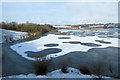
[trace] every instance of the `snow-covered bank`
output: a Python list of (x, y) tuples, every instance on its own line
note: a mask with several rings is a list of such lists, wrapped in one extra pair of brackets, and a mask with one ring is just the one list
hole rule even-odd
[[(6, 78), (98, 78), (98, 76), (92, 75), (85, 75), (81, 74), (81, 72), (77, 69), (70, 67), (68, 69), (68, 73), (62, 73), (61, 70), (62, 69), (60, 69), (50, 72), (45, 75), (40, 75), (36, 76), (35, 74), (31, 74), (25, 75), (24, 74), (11, 76), (3, 77)], [(112, 77), (108, 77), (102, 76), (102, 78), (110, 78)]]
[[(35, 40), (24, 42), (16, 44), (11, 46), (11, 48), (23, 57), (29, 60), (35, 60), (35, 58), (30, 57), (29, 58), (25, 52), (27, 51), (31, 51), (36, 52), (41, 51), (45, 49), (54, 48), (58, 48), (62, 50), (61, 52), (53, 54), (48, 54), (46, 58), (49, 59), (52, 57), (55, 57), (53, 58), (57, 57), (62, 56), (70, 52), (75, 51), (81, 51), (85, 52), (89, 50), (89, 49), (96, 48), (102, 48), (111, 47), (109, 46), (114, 47), (118, 47), (118, 38), (101, 38), (97, 36), (89, 36), (83, 37), (72, 35), (60, 35), (50, 34), (48, 35)], [(80, 44), (64, 43), (62, 42), (70, 42), (72, 41), (84, 43), (92, 43), (97, 44), (102, 46), (89, 46)], [(50, 44), (54, 44), (52, 43), (56, 44), (60, 44), (59, 45), (54, 47), (49, 47), (43, 45)], [(110, 42), (110, 44), (101, 43), (96, 41), (97, 40), (98, 40)], [(68, 37), (71, 39), (58, 39), (61, 37)]]
[(0, 36), (2, 36), (0, 40), (0, 44), (1, 43), (7, 42), (5, 41), (11, 42), (11, 39), (13, 41), (21, 39), (26, 38), (28, 33), (26, 32), (12, 31), (10, 30), (0, 29), (0, 34), (3, 34)]

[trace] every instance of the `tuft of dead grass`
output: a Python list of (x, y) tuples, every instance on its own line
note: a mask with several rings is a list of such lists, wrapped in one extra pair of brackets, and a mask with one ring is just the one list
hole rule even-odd
[(48, 71), (48, 69), (50, 65), (50, 61), (48, 60), (41, 60), (43, 61), (39, 60), (37, 60), (33, 62), (33, 65), (35, 72), (36, 75), (46, 75), (46, 74)]
[(66, 58), (64, 59), (60, 62), (61, 68), (61, 72), (66, 73), (68, 73), (67, 67), (69, 66), (71, 62), (70, 59)]

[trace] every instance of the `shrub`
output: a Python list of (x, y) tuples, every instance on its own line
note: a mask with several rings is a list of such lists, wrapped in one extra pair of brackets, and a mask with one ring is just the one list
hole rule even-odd
[(36, 32), (35, 35), (35, 36), (39, 36), (42, 35), (42, 28), (41, 30)]
[(67, 65), (68, 67), (70, 63), (70, 59), (66, 58), (68, 59), (64, 59), (60, 62), (61, 68), (61, 72), (66, 73), (68, 73), (67, 69)]
[(53, 29), (51, 32), (51, 34), (56, 34), (58, 31), (58, 29)]
[(61, 72), (66, 73), (68, 73), (67, 67), (62, 67)]
[(106, 63), (104, 59), (97, 59), (99, 60), (92, 61), (91, 64), (91, 73), (98, 76), (100, 79), (103, 74), (105, 70), (105, 67)]
[(66, 35), (68, 33), (64, 32), (62, 32), (57, 34), (61, 35)]
[(112, 63), (111, 63), (109, 64), (108, 65), (108, 69), (113, 75), (113, 68), (114, 70)]
[[(41, 35), (52, 30), (54, 30), (54, 27), (53, 29), (52, 25), (47, 24), (43, 25), (35, 24), (31, 23), (19, 24), (15, 22), (5, 23), (6, 22), (1, 22), (0, 24), (2, 29), (12, 30), (17, 31), (28, 32), (28, 37), (25, 39), (33, 39), (33, 38)], [(10, 40), (6, 39), (7, 42), (10, 42), (8, 41)], [(21, 37), (21, 41), (23, 38), (24, 37)], [(12, 39), (11, 40), (12, 42)]]
[(84, 65), (80, 65), (79, 68), (79, 69), (82, 74), (85, 74), (90, 75), (91, 73), (89, 69)]
[(11, 34), (9, 37), (10, 42), (14, 41), (13, 40), (13, 36)]
[(50, 61), (49, 60), (45, 60), (39, 61), (41, 60), (37, 60), (33, 62), (33, 65), (35, 72), (36, 75), (46, 75), (46, 74), (48, 71), (48, 69), (50, 65)]
[(28, 39), (33, 39), (34, 37), (31, 32), (31, 34), (29, 33), (28, 33)]
[(19, 24), (15, 22), (13, 22), (7, 23), (3, 22), (1, 23), (0, 24), (1, 25), (3, 26), (0, 28), (5, 29), (12, 30), (25, 32), (34, 33), (38, 31), (41, 31), (42, 29), (42, 33), (45, 33), (55, 28), (51, 27), (53, 26), (48, 24), (42, 25), (30, 23), (23, 24)]

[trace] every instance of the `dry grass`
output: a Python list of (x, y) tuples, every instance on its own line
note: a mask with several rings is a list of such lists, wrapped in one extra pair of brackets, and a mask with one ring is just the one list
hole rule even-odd
[(50, 61), (46, 60), (41, 60), (43, 61), (37, 60), (33, 62), (33, 65), (35, 72), (36, 75), (46, 75), (46, 74), (48, 71), (48, 69), (50, 65)]
[(54, 34), (58, 33), (58, 29), (53, 29), (51, 32), (51, 34)]
[(57, 34), (62, 35), (66, 35), (68, 33), (64, 32), (60, 32)]
[(99, 60), (95, 60), (91, 62), (91, 73), (95, 75), (99, 76), (100, 79), (101, 77), (105, 71), (105, 65), (107, 64), (105, 60), (103, 59), (97, 59)]
[(91, 73), (89, 69), (89, 68), (84, 65), (80, 65), (79, 68), (80, 72), (83, 74), (91, 75)]
[(70, 59), (66, 58), (67, 59), (63, 59), (60, 63), (61, 67), (61, 72), (66, 73), (68, 73), (67, 68), (70, 64), (71, 63)]

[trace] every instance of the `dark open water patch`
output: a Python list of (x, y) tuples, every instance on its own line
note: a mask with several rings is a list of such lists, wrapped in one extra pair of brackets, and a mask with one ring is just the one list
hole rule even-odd
[(109, 35), (106, 37), (113, 38), (118, 38), (118, 36), (110, 35)]
[(118, 35), (118, 39), (120, 39), (120, 35)]
[(101, 32), (97, 35), (108, 35), (108, 34), (104, 32)]
[(72, 39), (69, 37), (58, 37), (58, 39)]
[(91, 43), (83, 43), (79, 41), (72, 41), (68, 42), (62, 42), (64, 43), (77, 44), (86, 45), (84, 46), (95, 47), (100, 46), (102, 45)]
[(111, 44), (111, 42), (104, 41), (100, 40), (94, 40), (97, 42), (108, 44)]
[(19, 46), (17, 47), (21, 47), (23, 46)]
[(79, 41), (71, 41), (68, 43), (75, 44), (81, 44), (81, 42)]
[(87, 36), (81, 35), (78, 37), (85, 37)]
[(89, 33), (91, 34), (86, 34), (86, 36), (95, 36), (95, 34)]
[(62, 43), (66, 43), (77, 44), (81, 44), (81, 42), (79, 41), (72, 41), (68, 42), (64, 42)]
[(51, 44), (46, 44), (43, 46), (50, 47), (55, 47), (59, 45), (60, 44), (56, 44), (55, 43)]
[(61, 42), (64, 43), (70, 43), (68, 42)]
[(107, 36), (97, 36), (100, 38), (107, 38)]
[(24, 52), (30, 57), (42, 57), (47, 55), (50, 54), (58, 53), (62, 51), (61, 49), (57, 48), (48, 48), (50, 49), (45, 49), (41, 51), (37, 52), (30, 51)]
[(91, 43), (81, 43), (81, 45), (89, 46), (90, 47), (95, 47), (100, 46), (102, 45)]

